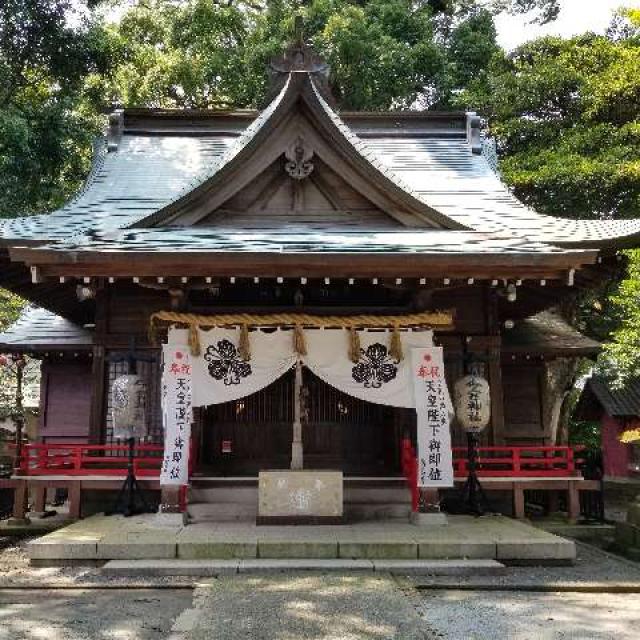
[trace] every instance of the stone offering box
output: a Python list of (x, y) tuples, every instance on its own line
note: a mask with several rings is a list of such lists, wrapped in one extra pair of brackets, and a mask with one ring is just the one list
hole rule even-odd
[(334, 524), (343, 522), (343, 473), (338, 471), (284, 471), (260, 471), (259, 476), (259, 502), (257, 524)]

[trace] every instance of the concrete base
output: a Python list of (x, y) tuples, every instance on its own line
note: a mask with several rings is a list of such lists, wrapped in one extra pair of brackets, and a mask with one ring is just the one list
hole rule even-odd
[(31, 524), (31, 520), (28, 518), (16, 518), (12, 517), (7, 520), (7, 527), (22, 527), (27, 526)]
[(441, 512), (423, 513), (417, 512), (413, 512), (410, 519), (412, 524), (418, 526), (430, 527), (435, 526), (442, 526), (448, 524), (447, 515)]
[(161, 512), (157, 512), (151, 526), (162, 528), (165, 527), (180, 527), (185, 526), (188, 522), (188, 516), (186, 512), (181, 513)]
[(417, 561), (474, 559), (532, 563), (536, 564), (573, 562), (576, 554), (574, 543), (521, 522), (501, 516), (472, 517), (468, 516), (448, 516), (448, 524), (435, 527), (417, 527), (409, 523), (369, 522), (348, 525), (306, 526), (257, 526), (253, 523), (207, 523), (184, 526), (179, 525), (159, 527), (154, 524), (155, 514), (148, 514), (127, 518), (120, 516), (95, 516), (78, 522), (29, 543), (28, 552), (31, 559), (56, 561), (65, 560), (159, 559), (234, 560), (271, 559), (282, 561), (297, 559), (307, 561), (312, 560)]
[(251, 560), (208, 560), (204, 561), (184, 560), (139, 560), (133, 561), (113, 560), (104, 565), (103, 572), (108, 575), (119, 576), (145, 576), (149, 577), (170, 576), (204, 576), (208, 577), (228, 574), (245, 573), (307, 571), (332, 571), (347, 572), (358, 571), (387, 572), (395, 574), (413, 574), (439, 576), (460, 576), (493, 575), (504, 573), (506, 569), (505, 565), (493, 560), (433, 560), (429, 561), (377, 560), (313, 559), (255, 559)]

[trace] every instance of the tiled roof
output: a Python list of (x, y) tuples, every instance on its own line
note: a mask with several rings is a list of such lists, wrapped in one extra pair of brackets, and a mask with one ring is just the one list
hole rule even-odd
[[(348, 125), (328, 106), (311, 81), (318, 106), (354, 150), (400, 190), (420, 202), (455, 229), (464, 228), (484, 234), (519, 237), (521, 242), (543, 247), (549, 245), (601, 247), (640, 244), (640, 220), (604, 221), (560, 219), (539, 214), (518, 201), (494, 172), (484, 155), (473, 153), (460, 122), (451, 117), (451, 126), (430, 127), (411, 115), (410, 127), (397, 128), (401, 116), (391, 114), (362, 119), (360, 129), (357, 117), (347, 115)], [(115, 152), (107, 152), (105, 143), (96, 155), (94, 167), (85, 187), (79, 195), (62, 208), (49, 214), (3, 221), (0, 227), (0, 240), (13, 245), (18, 240), (33, 241), (68, 240), (70, 235), (78, 236), (70, 244), (108, 243), (108, 233), (135, 225), (162, 210), (212, 178), (250, 144), (277, 110), (287, 91), (288, 82), (276, 99), (252, 121), (250, 114), (244, 113), (229, 127), (230, 114), (224, 115), (225, 126), (217, 125), (216, 115), (201, 116), (196, 127), (188, 118), (178, 119), (169, 127), (145, 131), (143, 127), (125, 128)], [(147, 240), (166, 242), (167, 235), (144, 235)], [(176, 233), (177, 242), (189, 236)], [(146, 121), (154, 120), (152, 111)]]
[(560, 315), (551, 311), (544, 311), (520, 321), (511, 329), (503, 329), (502, 334), (502, 350), (508, 353), (519, 352), (542, 354), (548, 352), (578, 355), (593, 355), (599, 352), (601, 347), (600, 343), (585, 336), (566, 322)]
[(640, 379), (636, 378), (628, 381), (622, 388), (615, 388), (606, 379), (594, 376), (587, 381), (583, 395), (591, 391), (608, 415), (615, 417), (623, 417), (640, 416)]
[(38, 351), (46, 349), (57, 349), (74, 348), (81, 350), (90, 348), (93, 343), (93, 337), (90, 331), (42, 308), (27, 307), (16, 322), (0, 335), (0, 350), (10, 351), (14, 348), (29, 351)]
[(163, 252), (167, 251), (192, 253), (215, 252), (316, 253), (408, 253), (433, 254), (454, 253), (463, 255), (482, 254), (565, 254), (568, 250), (512, 236), (461, 231), (418, 230), (406, 231), (307, 231), (303, 229), (246, 231), (242, 232), (235, 229), (206, 228), (198, 227), (186, 228), (167, 227), (154, 229), (140, 228), (110, 232), (93, 232), (80, 237), (76, 236), (39, 249), (53, 249), (67, 252), (136, 251)]

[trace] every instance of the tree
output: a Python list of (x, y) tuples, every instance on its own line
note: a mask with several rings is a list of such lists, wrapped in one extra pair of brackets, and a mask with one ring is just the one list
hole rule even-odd
[(573, 217), (633, 217), (640, 209), (640, 123), (638, 119), (640, 100), (640, 78), (637, 73), (637, 63), (640, 58), (640, 38), (635, 34), (618, 41), (605, 37), (588, 34), (567, 40), (555, 37), (543, 38), (524, 45), (510, 55), (496, 54), (490, 65), (488, 82), (481, 86), (473, 86), (459, 97), (458, 104), (462, 106), (474, 105), (489, 117), (490, 128), (498, 142), (502, 174), (520, 199), (541, 211), (554, 215)]
[(141, 0), (124, 14), (119, 23), (106, 28), (107, 48), (113, 52), (113, 65), (108, 75), (91, 78), (95, 87), (101, 87), (104, 96), (128, 106), (182, 107), (257, 107), (263, 105), (269, 81), (268, 62), (291, 42), (295, 15), (303, 12), (305, 19), (305, 37), (329, 63), (331, 86), (340, 108), (347, 109), (379, 110), (412, 105), (419, 98), (422, 106), (448, 105), (450, 95), (481, 74), (497, 48), (492, 16), (480, 3), (463, 1), (439, 3), (407, 0), (311, 0), (303, 7), (290, 0), (273, 0), (251, 3), (219, 3), (208, 0), (184, 0), (180, 3), (161, 0)]
[(77, 26), (69, 26), (77, 3), (66, 0), (5, 0), (0, 5), (0, 214), (4, 217), (46, 211), (62, 203), (77, 187), (88, 169), (92, 139), (97, 131), (98, 120), (94, 112), (82, 109), (79, 98), (85, 77), (90, 69), (95, 68), (93, 46), (96, 35), (90, 24), (78, 17)]

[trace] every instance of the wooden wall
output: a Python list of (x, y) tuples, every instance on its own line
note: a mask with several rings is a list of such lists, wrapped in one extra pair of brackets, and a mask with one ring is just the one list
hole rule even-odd
[(41, 370), (41, 389), (39, 434), (41, 442), (74, 442), (85, 443), (89, 441), (89, 432), (92, 392), (92, 368), (90, 363), (51, 361), (44, 361)]
[[(114, 373), (114, 366), (108, 362), (108, 357), (126, 350), (133, 335), (136, 339), (136, 348), (146, 354), (159, 356), (159, 350), (147, 343), (148, 320), (151, 312), (170, 309), (170, 298), (166, 290), (144, 288), (130, 282), (106, 285), (97, 297), (96, 340), (93, 371), (90, 364), (50, 363), (43, 367), (43, 396), (41, 434), (44, 439), (90, 440), (96, 442), (108, 440), (108, 402), (109, 382)], [(500, 364), (500, 338), (491, 291), (481, 285), (454, 288), (444, 288), (433, 293), (429, 307), (439, 309), (453, 309), (455, 313), (455, 331), (438, 334), (435, 339), (444, 347), (448, 382), (450, 386), (463, 374), (464, 350), (475, 353), (483, 359), (485, 372), (492, 386), (492, 424), (482, 437), (485, 444), (545, 444), (542, 411), (542, 369), (540, 363)], [(454, 425), (453, 445), (464, 446), (465, 434)], [(159, 426), (159, 415), (152, 415), (152, 427), (157, 433)], [(222, 308), (213, 305), (197, 311), (213, 313)], [(411, 304), (397, 308), (398, 312), (411, 311)], [(371, 311), (371, 307), (363, 306), (362, 310)], [(150, 376), (155, 366), (149, 365)]]
[(544, 365), (537, 363), (524, 363), (512, 364), (504, 363), (502, 367), (505, 423), (505, 443), (509, 445), (540, 445), (549, 444), (545, 439), (547, 434), (543, 420)]

